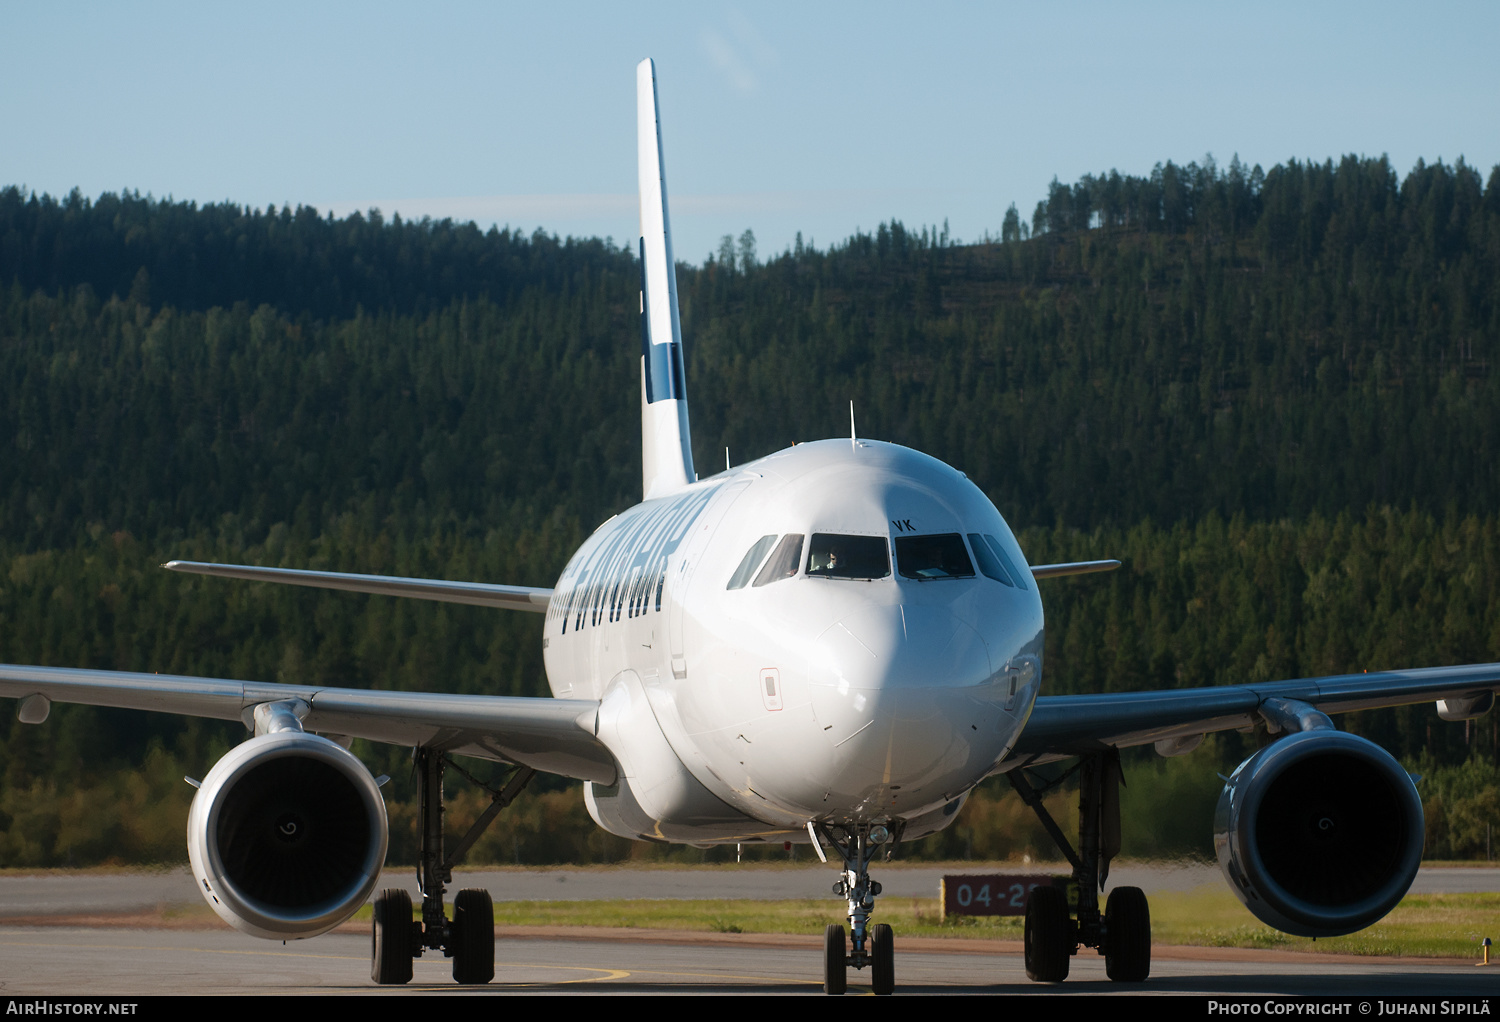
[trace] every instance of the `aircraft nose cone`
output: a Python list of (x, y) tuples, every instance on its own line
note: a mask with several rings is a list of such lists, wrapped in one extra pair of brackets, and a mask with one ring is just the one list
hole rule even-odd
[(810, 665), (810, 696), (817, 725), (831, 748), (835, 773), (842, 778), (845, 805), (888, 795), (897, 787), (912, 793), (956, 782), (952, 779), (972, 773), (979, 761), (997, 755), (1003, 700), (985, 642), (973, 628), (939, 606), (865, 608), (843, 618), (820, 635)]

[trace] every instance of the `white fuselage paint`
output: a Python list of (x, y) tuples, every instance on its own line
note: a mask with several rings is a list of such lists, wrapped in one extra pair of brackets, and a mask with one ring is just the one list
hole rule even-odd
[(804, 838), (807, 821), (907, 823), (907, 839), (944, 827), (963, 797), (1011, 747), (1030, 713), (1040, 679), (1044, 614), (1030, 573), (1019, 588), (983, 576), (918, 581), (900, 576), (893, 552), (890, 576), (869, 581), (808, 576), (806, 546), (796, 575), (758, 587), (725, 588), (748, 550), (763, 536), (825, 533), (893, 539), (902, 534), (990, 533), (1024, 573), (1025, 559), (995, 506), (963, 474), (917, 451), (875, 441), (829, 441), (798, 445), (632, 508), (604, 523), (573, 557), (557, 583), (545, 625), (544, 656), (550, 686), (557, 697), (601, 699), (599, 735), (619, 758), (627, 799), (590, 784), (587, 803), (601, 824), (618, 833), (651, 839), (712, 841)]

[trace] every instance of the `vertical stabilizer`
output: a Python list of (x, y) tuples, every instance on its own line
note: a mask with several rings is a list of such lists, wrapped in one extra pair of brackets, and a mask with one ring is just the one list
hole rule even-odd
[(681, 490), (696, 479), (692, 458), (677, 294), (663, 162), (654, 63), (648, 58), (637, 67), (638, 129), (638, 165), (640, 198), (641, 318), (643, 399), (642, 408), (643, 474), (644, 500), (659, 497)]

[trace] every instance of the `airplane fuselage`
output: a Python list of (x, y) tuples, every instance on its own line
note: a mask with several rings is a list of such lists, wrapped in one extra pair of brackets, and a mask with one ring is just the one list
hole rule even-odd
[[(770, 832), (801, 832), (807, 822), (918, 822), (929, 832), (947, 824), (967, 791), (1009, 751), (1029, 713), (1040, 681), (1043, 631), (1042, 604), (1015, 539), (995, 507), (965, 475), (915, 450), (873, 441), (834, 440), (798, 445), (635, 507), (605, 522), (573, 557), (558, 582), (544, 629), (545, 667), (555, 697), (615, 700), (629, 716), (618, 725), (642, 740), (654, 721), (672, 754), (648, 768), (623, 764), (633, 787), (661, 792), (674, 782), (646, 776), (652, 771), (683, 771), (717, 800)], [(661, 837), (712, 840), (741, 839), (756, 829), (712, 819), (703, 802), (664, 793), (647, 807)]]

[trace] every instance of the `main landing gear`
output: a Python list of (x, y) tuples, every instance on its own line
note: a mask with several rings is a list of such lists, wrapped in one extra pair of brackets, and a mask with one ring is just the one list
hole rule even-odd
[(452, 882), (452, 870), (500, 811), (512, 802), (536, 773), (530, 767), (517, 768), (502, 791), (491, 791), (492, 803), (448, 855), (444, 855), (442, 788), (446, 757), (440, 751), (418, 747), (413, 754), (421, 782), (419, 806), (421, 836), (418, 879), (423, 898), (421, 922), (413, 921), (411, 898), (403, 888), (383, 889), (373, 905), (371, 977), (378, 984), (403, 984), (411, 981), (413, 960), (427, 950), (440, 950), (453, 961), (453, 979), (460, 984), (486, 984), (494, 977), (494, 915), (490, 895), (482, 889), (464, 889), (455, 896), (453, 920), (448, 919), (444, 904), (446, 885)]
[(833, 886), (834, 894), (848, 898), (849, 931), (839, 924), (830, 924), (825, 931), (824, 960), (824, 989), (827, 994), (845, 994), (847, 987), (847, 967), (871, 969), (872, 991), (878, 995), (888, 995), (894, 991), (894, 953), (892, 928), (886, 924), (869, 925), (875, 899), (881, 892), (881, 885), (869, 878), (868, 867), (880, 845), (888, 844), (888, 852), (899, 839), (899, 829), (894, 837), (884, 825), (864, 823), (855, 825), (810, 824), (818, 854), (823, 858), (819, 837), (831, 844), (844, 861), (844, 874)]
[(1149, 976), (1151, 947), (1149, 910), (1146, 897), (1138, 887), (1115, 887), (1101, 914), (1098, 893), (1107, 878), (1109, 862), (1120, 849), (1120, 831), (1118, 789), (1122, 780), (1117, 749), (1085, 755), (1074, 769), (1080, 774), (1080, 850), (1076, 852), (1041, 802), (1046, 792), (1066, 779), (1072, 771), (1038, 789), (1020, 766), (1007, 775), (1022, 800), (1031, 808), (1072, 865), (1079, 901), (1072, 915), (1062, 889), (1038, 887), (1032, 891), (1026, 906), (1024, 941), (1027, 977), (1037, 982), (1060, 982), (1068, 976), (1071, 955), (1076, 955), (1079, 945), (1095, 948), (1105, 959), (1107, 977), (1118, 982), (1141, 982)]

